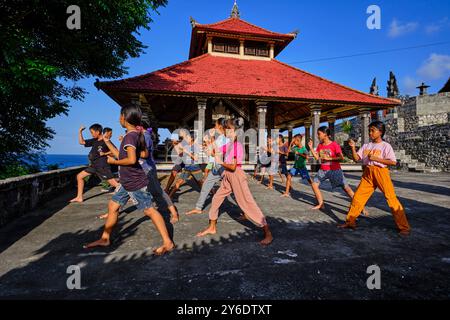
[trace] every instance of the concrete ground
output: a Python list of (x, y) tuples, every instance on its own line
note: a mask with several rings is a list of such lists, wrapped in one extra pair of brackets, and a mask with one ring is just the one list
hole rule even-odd
[[(277, 180), (275, 191), (269, 191), (252, 181), (250, 187), (257, 201), (267, 216), (276, 239), (270, 247), (263, 248), (257, 242), (263, 234), (250, 224), (236, 221), (240, 211), (231, 198), (223, 205), (216, 236), (200, 239), (194, 235), (208, 224), (208, 215), (189, 216), (182, 215), (179, 223), (170, 228), (177, 246), (175, 251), (163, 257), (153, 257), (150, 252), (161, 242), (152, 223), (139, 211), (128, 205), (122, 214), (110, 248), (84, 251), (82, 245), (100, 237), (103, 223), (95, 217), (104, 211), (110, 195), (101, 193), (99, 188), (88, 190), (84, 204), (66, 204), (74, 194), (62, 195), (38, 210), (20, 218), (0, 230), (0, 298), (117, 299), (239, 299), (450, 299), (450, 174), (419, 174), (399, 172), (392, 174), (398, 197), (405, 207), (413, 232), (408, 238), (398, 237), (393, 220), (382, 194), (377, 191), (367, 205), (371, 216), (359, 218), (359, 228), (354, 231), (336, 229), (336, 224), (344, 220), (349, 201), (341, 191), (332, 192), (327, 184), (323, 185), (326, 210), (317, 212), (309, 210), (315, 201), (310, 187), (295, 180), (292, 199), (280, 199), (281, 185)], [(198, 195), (198, 190), (187, 184), (175, 199), (179, 210), (182, 214), (192, 207)], [(368, 290), (366, 282), (369, 276), (366, 269), (372, 265), (379, 265), (381, 274), (381, 290)], [(79, 265), (81, 277), (81, 289), (69, 290), (66, 285), (68, 277), (67, 268), (71, 265)], [(345, 173), (352, 187), (356, 187), (361, 173)]]

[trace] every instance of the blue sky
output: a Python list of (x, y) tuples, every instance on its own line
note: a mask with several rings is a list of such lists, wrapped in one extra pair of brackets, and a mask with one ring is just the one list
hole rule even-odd
[[(295, 62), (422, 45), (450, 41), (450, 1), (444, 0), (414, 1), (397, 0), (393, 1), (380, 1), (348, 0), (344, 1), (324, 0), (311, 1), (297, 0), (238, 0), (242, 19), (270, 30), (285, 33), (298, 29), (301, 34), (276, 58), (296, 67), (359, 90), (368, 91), (373, 78), (377, 77), (380, 95), (385, 96), (387, 78), (391, 70), (396, 74), (401, 94), (417, 95), (415, 87), (423, 81), (430, 85), (429, 92), (436, 93), (450, 76), (450, 44), (350, 58), (303, 63)], [(169, 0), (168, 6), (160, 9), (160, 15), (153, 15), (154, 20), (150, 31), (143, 31), (139, 39), (148, 46), (145, 54), (138, 58), (128, 60), (126, 64), (130, 73), (125, 77), (143, 74), (181, 62), (188, 59), (191, 29), (188, 17), (192, 16), (200, 23), (212, 23), (228, 18), (234, 0)], [(119, 106), (105, 94), (94, 87), (95, 77), (77, 82), (88, 91), (84, 101), (73, 101), (68, 115), (51, 119), (47, 124), (57, 132), (46, 153), (55, 154), (87, 154), (88, 150), (77, 144), (77, 132), (81, 123), (87, 126), (96, 122), (114, 128), (114, 141), (123, 130), (118, 123)], [(381, 12), (381, 30), (369, 30), (366, 25), (368, 5), (379, 5)], [(162, 139), (168, 133), (163, 131)]]

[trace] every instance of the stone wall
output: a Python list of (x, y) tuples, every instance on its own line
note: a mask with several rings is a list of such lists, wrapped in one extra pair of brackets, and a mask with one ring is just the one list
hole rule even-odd
[(76, 175), (86, 167), (83, 166), (68, 168), (18, 177), (0, 180), (0, 227), (17, 217), (26, 213), (40, 204), (57, 196), (71, 188), (76, 188)]
[(440, 124), (436, 124), (429, 126), (416, 127), (414, 130), (402, 131), (398, 131), (398, 120), (407, 120), (400, 118), (398, 119), (393, 119), (385, 121), (387, 134), (386, 132), (385, 140), (391, 144), (395, 150), (404, 150), (413, 158), (423, 163), (428, 167), (436, 168), (446, 171), (450, 171), (449, 165), (450, 145), (450, 123)]
[(418, 116), (434, 114), (443, 113), (450, 113), (450, 93), (439, 93), (437, 94), (421, 96), (416, 97), (417, 112), (416, 112)]

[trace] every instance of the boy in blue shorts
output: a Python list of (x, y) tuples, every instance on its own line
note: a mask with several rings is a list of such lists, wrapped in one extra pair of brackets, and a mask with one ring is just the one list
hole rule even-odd
[(299, 135), (295, 135), (289, 147), (289, 152), (293, 152), (295, 156), (294, 166), (289, 172), (286, 183), (286, 190), (282, 197), (290, 197), (290, 191), (292, 183), (292, 177), (299, 175), (302, 179), (307, 180), (312, 185), (312, 180), (309, 175), (308, 171), (306, 167), (306, 160), (307, 162), (309, 151), (301, 144), (302, 135), (298, 134)]

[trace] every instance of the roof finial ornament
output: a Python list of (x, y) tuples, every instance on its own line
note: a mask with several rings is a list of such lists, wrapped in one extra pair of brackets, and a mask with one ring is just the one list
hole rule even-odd
[(296, 29), (295, 30), (290, 33), (290, 34), (294, 35), (295, 39), (297, 37), (300, 32), (300, 30)]
[(190, 22), (193, 29), (196, 25), (197, 23), (197, 22), (193, 17), (190, 17)]
[(232, 9), (231, 16), (229, 17), (234, 18), (240, 18), (240, 14), (239, 9), (237, 4), (237, 0), (235, 0), (234, 3), (234, 5)]

